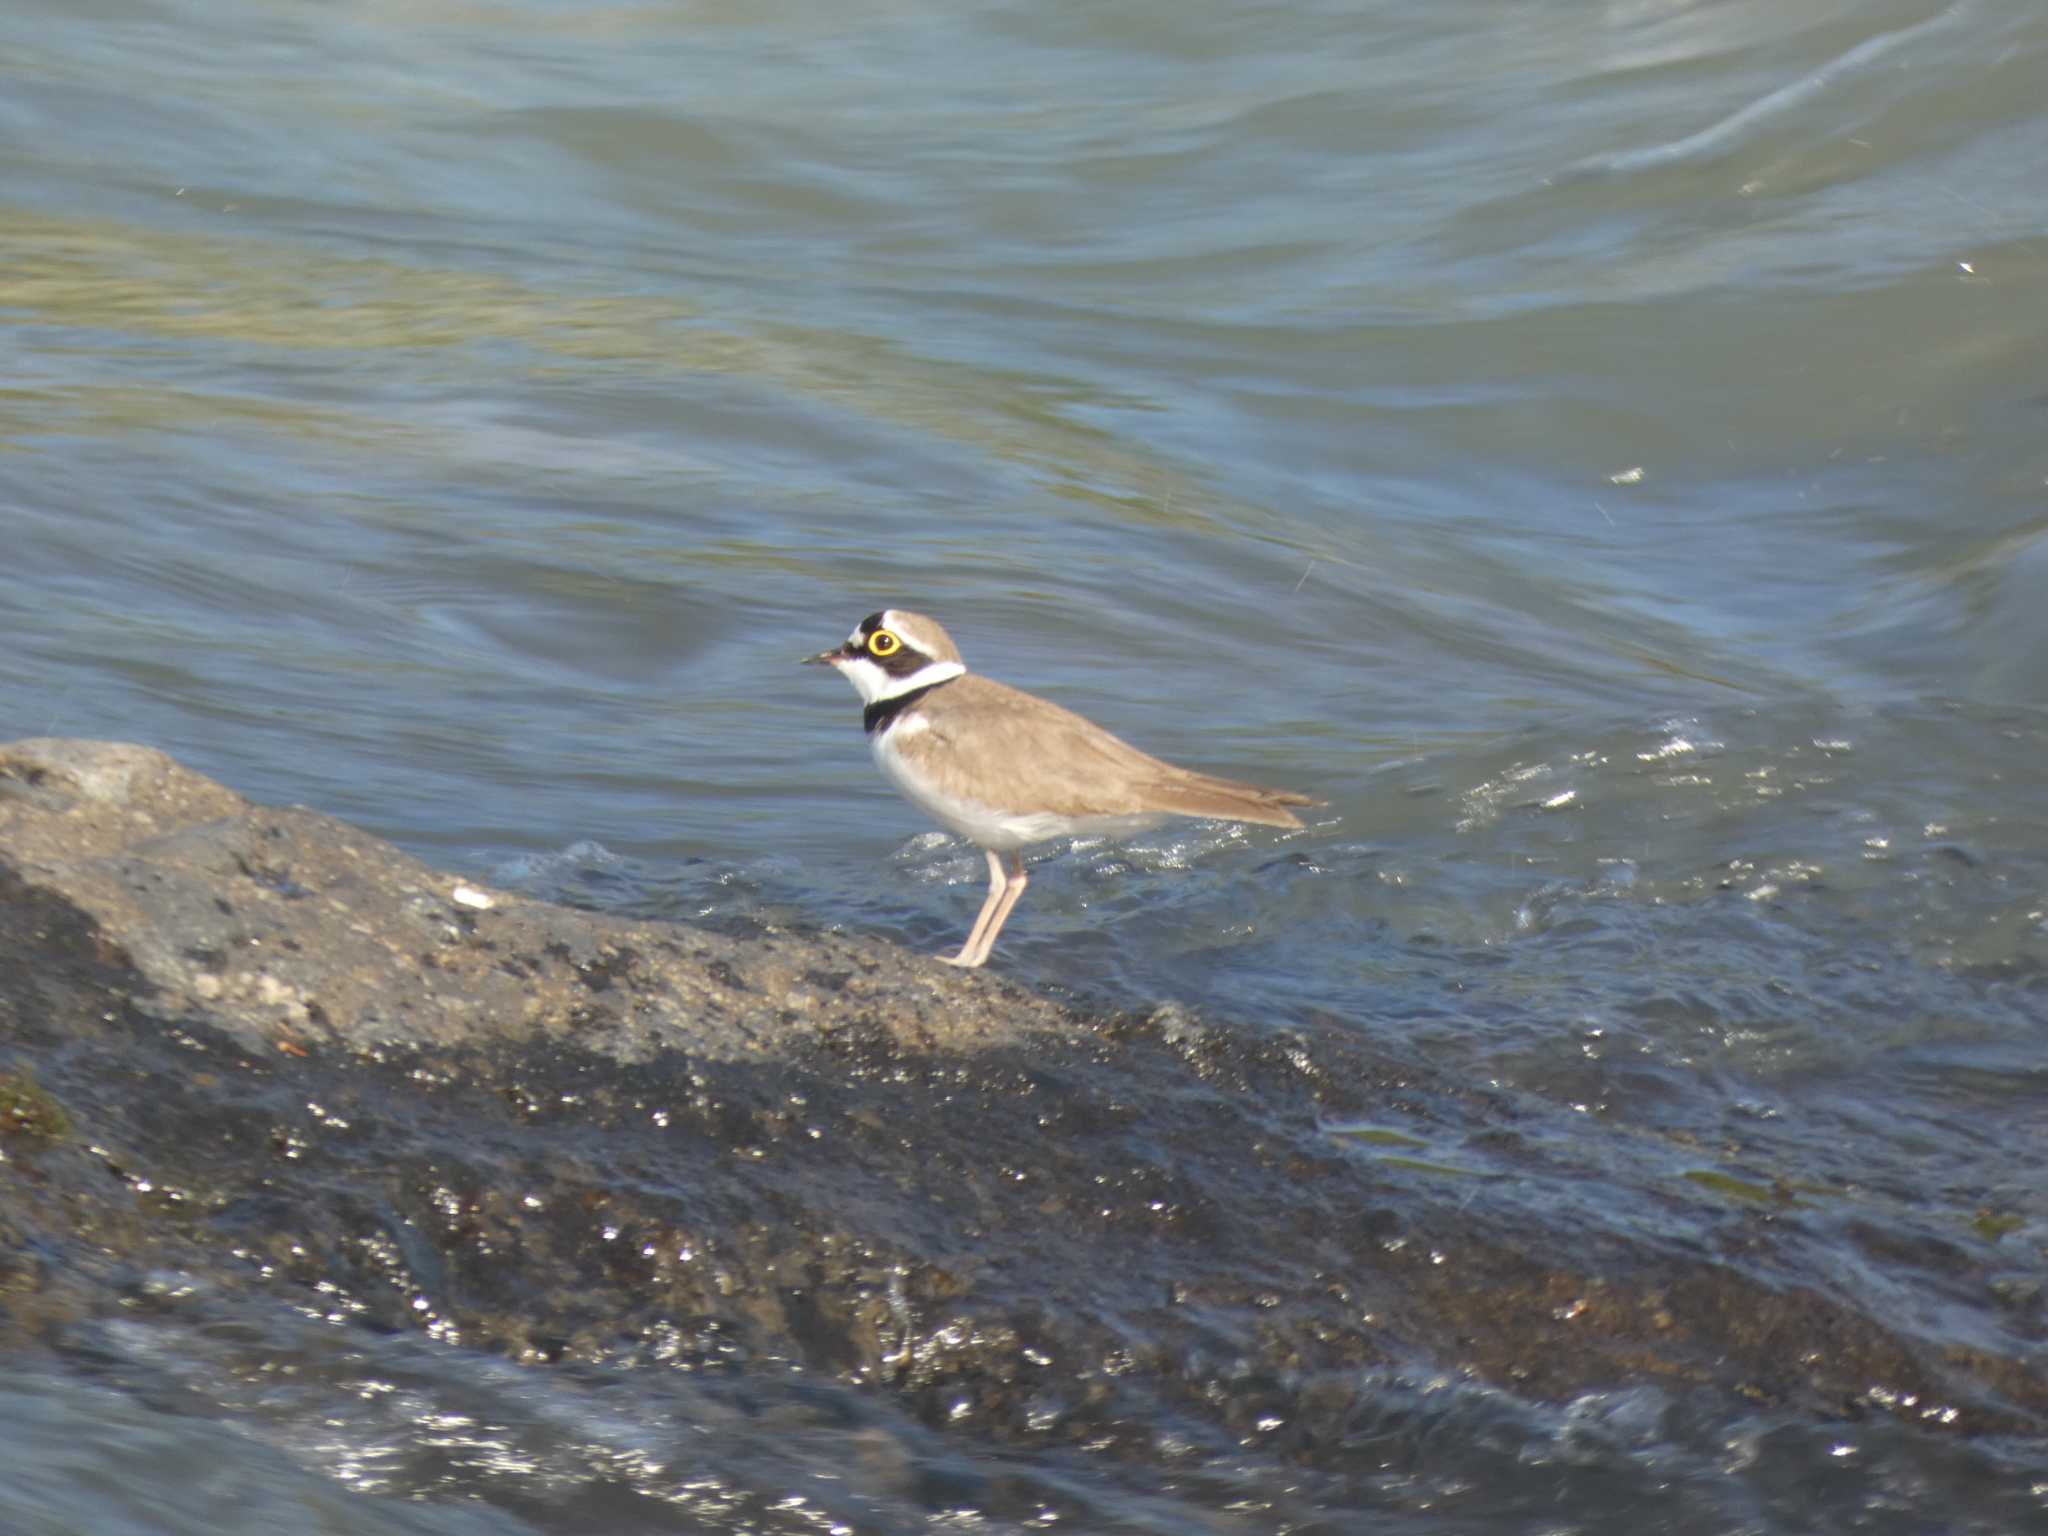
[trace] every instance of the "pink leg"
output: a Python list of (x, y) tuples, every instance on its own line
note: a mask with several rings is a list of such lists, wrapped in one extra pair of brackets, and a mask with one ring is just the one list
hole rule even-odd
[[(1012, 867), (1008, 873), (998, 900), (992, 882), (991, 897), (992, 907), (984, 908), (983, 922), (977, 922), (977, 932), (953, 963), (976, 968), (986, 961), (997, 936), (1028, 883), (1028, 879), (1021, 854), (1014, 852), (1010, 856)], [(990, 852), (992, 877), (1002, 874), (1001, 865), (995, 854)]]
[(959, 952), (952, 956), (942, 957), (946, 963), (963, 967), (973, 967), (982, 964), (981, 959), (975, 957), (976, 951), (1005, 892), (1005, 873), (999, 856), (992, 850), (985, 850), (990, 870), (990, 889), (968, 937)]

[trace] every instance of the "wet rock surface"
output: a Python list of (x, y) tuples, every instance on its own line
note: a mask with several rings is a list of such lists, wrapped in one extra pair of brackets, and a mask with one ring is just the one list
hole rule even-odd
[[(821, 1378), (887, 1396), (929, 1427), (986, 1444), (1073, 1447), (1144, 1467), (1256, 1454), (1335, 1477), (1388, 1411), (1363, 1385), (1378, 1369), (1418, 1363), (1541, 1401), (1639, 1385), (1828, 1420), (1887, 1418), (1924, 1435), (2041, 1435), (2048, 1422), (2041, 1305), (1995, 1233), (1936, 1241), (1874, 1199), (1783, 1187), (1732, 1200), (1556, 1110), (1430, 1075), (1375, 1048), (1370, 1018), (1276, 1032), (1167, 1005), (1132, 1012), (1053, 998), (873, 942), (773, 933), (752, 940), (561, 909), (474, 887), (314, 812), (258, 807), (140, 746), (32, 740), (0, 748), (0, 1072), (49, 1104), (0, 1128), (0, 1340), (75, 1351), (108, 1316), (143, 1314), (164, 1291), (202, 1293), (226, 1313), (258, 1299), (363, 1330), (414, 1334), (534, 1367), (680, 1367), (737, 1378)], [(2006, 1332), (1962, 1343), (1888, 1307), (1888, 1274), (1967, 1299), (2006, 1285)], [(1370, 1128), (1396, 1109), (1460, 1139), (1456, 1166), (1393, 1149)], [(1654, 1225), (1604, 1216), (1601, 1189), (1634, 1177), (1664, 1217)], [(1828, 1268), (1845, 1234), (1865, 1261), (1856, 1275)]]

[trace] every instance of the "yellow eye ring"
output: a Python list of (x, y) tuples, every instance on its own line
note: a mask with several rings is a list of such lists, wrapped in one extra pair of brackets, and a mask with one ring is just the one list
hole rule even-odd
[(871, 655), (877, 658), (887, 658), (901, 649), (902, 643), (898, 636), (887, 630), (877, 630), (868, 638), (867, 648)]

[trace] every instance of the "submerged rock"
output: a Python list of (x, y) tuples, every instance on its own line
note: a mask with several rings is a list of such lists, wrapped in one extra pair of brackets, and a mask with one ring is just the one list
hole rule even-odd
[[(819, 1375), (891, 1395), (931, 1425), (1004, 1442), (1078, 1446), (1152, 1465), (1261, 1452), (1337, 1477), (1396, 1411), (1372, 1389), (1376, 1369), (1413, 1362), (1550, 1401), (1630, 1385), (1825, 1418), (1883, 1413), (1931, 1431), (2041, 1433), (2048, 1388), (2024, 1349), (1931, 1335), (1823, 1267), (1854, 1229), (1809, 1222), (1810, 1192), (1744, 1202), (1680, 1180), (1629, 1193), (1666, 1213), (1656, 1226), (1600, 1215), (1612, 1149), (1585, 1156), (1533, 1106), (1428, 1074), (1375, 1048), (1364, 1020), (1286, 1032), (1206, 1020), (1182, 1005), (1095, 1014), (877, 942), (773, 932), (754, 941), (558, 908), (462, 882), (323, 815), (256, 806), (145, 747), (33, 740), (0, 747), (0, 1071), (40, 1085), (39, 1136), (0, 1133), (0, 1338), (75, 1347), (96, 1319), (177, 1292), (229, 1313), (267, 1296), (351, 1325), (413, 1331), (527, 1362)], [(1862, 1252), (1934, 1288), (1984, 1286), (1993, 1270), (1965, 1243), (1886, 1251)], [(1395, 1106), (1406, 1122), (1452, 1126), (1485, 1160), (1440, 1165), (1369, 1130)], [(2007, 1309), (2014, 1329), (2039, 1335), (2038, 1309)]]

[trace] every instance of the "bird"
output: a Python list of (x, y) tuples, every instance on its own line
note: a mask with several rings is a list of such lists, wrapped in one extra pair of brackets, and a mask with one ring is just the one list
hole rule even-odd
[(1171, 815), (1232, 820), (1286, 828), (1303, 826), (1290, 808), (1322, 805), (1307, 795), (1195, 772), (1155, 758), (1061, 705), (969, 671), (946, 629), (925, 614), (891, 608), (869, 614), (840, 645), (802, 660), (835, 668), (860, 694), (870, 749), (884, 775), (913, 806), (986, 852), (990, 875), (988, 895), (962, 947), (944, 961), (963, 968), (980, 968), (1028, 882), (1021, 849), (1063, 835), (1129, 835)]

